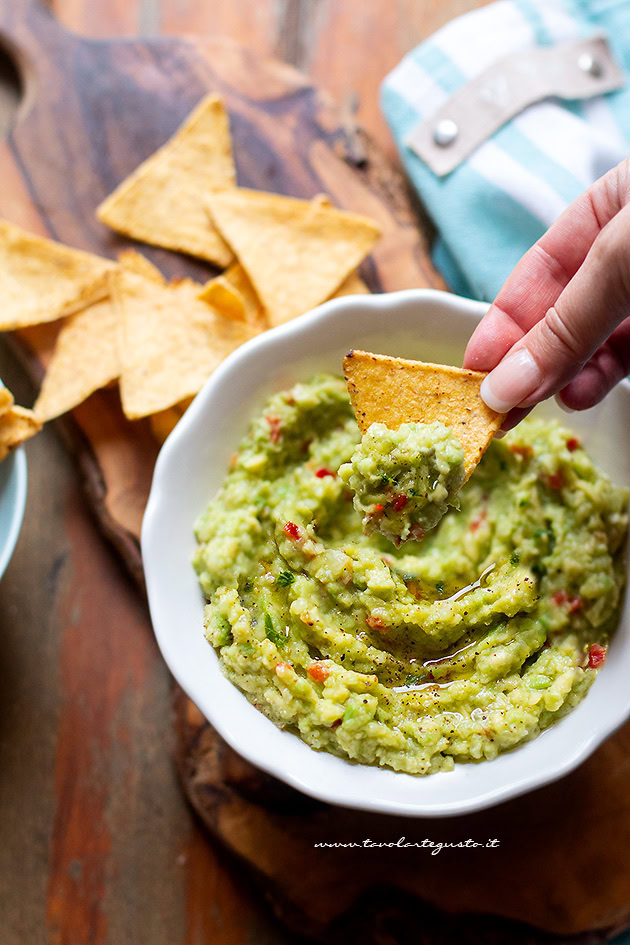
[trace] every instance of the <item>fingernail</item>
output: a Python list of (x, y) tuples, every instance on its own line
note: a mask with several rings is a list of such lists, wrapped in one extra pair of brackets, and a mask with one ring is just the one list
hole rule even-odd
[(521, 348), (514, 352), (507, 354), (500, 363), (483, 381), (480, 390), (481, 396), (487, 406), (499, 413), (506, 413), (518, 405), (536, 390), (542, 379), (542, 374), (533, 357), (526, 348)]
[(561, 398), (560, 393), (557, 393), (554, 398), (558, 406), (565, 412), (570, 414), (576, 412), (573, 408), (571, 408), (565, 404)]

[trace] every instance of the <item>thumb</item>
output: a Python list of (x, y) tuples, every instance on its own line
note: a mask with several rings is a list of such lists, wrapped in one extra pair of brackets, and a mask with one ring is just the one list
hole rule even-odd
[(505, 414), (515, 406), (530, 407), (563, 389), (579, 374), (586, 363), (630, 312), (630, 204), (621, 210), (599, 233), (580, 268), (557, 298), (556, 303), (510, 350), (484, 381), (481, 388), (481, 396), (490, 408)]

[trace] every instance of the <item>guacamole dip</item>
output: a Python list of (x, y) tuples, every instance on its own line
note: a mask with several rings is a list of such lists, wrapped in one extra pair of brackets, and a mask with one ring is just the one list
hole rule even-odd
[(354, 494), (354, 507), (362, 517), (364, 533), (378, 531), (396, 545), (408, 539), (422, 540), (426, 531), (435, 527), (450, 505), (459, 507), (456, 495), (465, 480), (464, 450), (451, 429), (438, 422), (429, 424), (411, 422), (402, 424), (397, 430), (392, 430), (381, 423), (373, 423), (367, 430), (352, 455), (350, 462), (339, 467), (339, 476)]
[(207, 600), (204, 628), (227, 676), (273, 722), (296, 733), (309, 745), (361, 763), (378, 764), (419, 775), (450, 769), (455, 762), (490, 759), (539, 733), (581, 700), (605, 658), (607, 641), (616, 624), (624, 582), (622, 547), (627, 524), (627, 495), (596, 468), (575, 437), (555, 423), (528, 418), (502, 440), (494, 441), (459, 494), (460, 511), (451, 510), (421, 541), (408, 541), (397, 549), (378, 532), (366, 536), (341, 464), (349, 463), (361, 439), (343, 380), (322, 374), (273, 397), (251, 425), (220, 490), (197, 522), (194, 564)]

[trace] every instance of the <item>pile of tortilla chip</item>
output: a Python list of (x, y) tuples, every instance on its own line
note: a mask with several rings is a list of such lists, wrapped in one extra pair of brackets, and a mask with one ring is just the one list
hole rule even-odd
[(132, 172), (95, 211), (99, 220), (128, 237), (205, 260), (225, 270), (204, 284), (187, 279), (170, 282), (136, 250), (126, 250), (116, 262), (27, 233), (11, 223), (0, 221), (0, 271), (5, 289), (5, 303), (0, 321), (1, 331), (64, 318), (34, 411), (39, 421), (49, 420), (77, 406), (96, 390), (118, 382), (124, 415), (133, 420), (149, 416), (156, 437), (164, 439), (218, 364), (237, 347), (260, 332), (290, 320), (332, 297), (369, 291), (356, 272), (380, 235), (379, 227), (366, 217), (334, 208), (324, 194), (305, 200), (237, 187), (228, 117), (220, 96), (210, 94), (201, 101), (170, 140)]

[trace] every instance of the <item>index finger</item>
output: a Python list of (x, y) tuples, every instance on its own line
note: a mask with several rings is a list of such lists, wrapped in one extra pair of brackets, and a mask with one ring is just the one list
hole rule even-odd
[(492, 370), (517, 341), (521, 339), (545, 314), (556, 302), (561, 293), (579, 269), (599, 232), (619, 211), (624, 203), (624, 191), (629, 187), (630, 161), (625, 161), (597, 181), (568, 207), (537, 242), (522, 258), (504, 284), (492, 305), (474, 332), (468, 344), (464, 359), (464, 368), (487, 371)]

